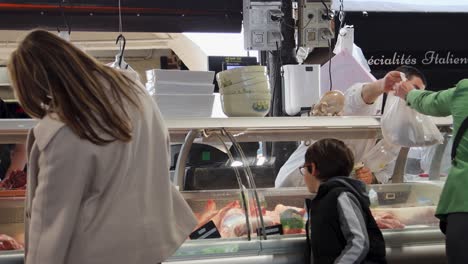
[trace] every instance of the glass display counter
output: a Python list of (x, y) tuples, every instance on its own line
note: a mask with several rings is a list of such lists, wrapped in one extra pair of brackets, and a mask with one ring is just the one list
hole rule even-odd
[[(278, 171), (301, 141), (309, 141), (327, 137), (360, 140), (378, 140), (381, 136), (379, 119), (372, 117), (311, 117), (307, 118), (236, 118), (214, 119), (176, 119), (166, 120), (171, 137), (171, 166), (174, 184), (178, 187), (200, 222), (195, 231), (167, 262), (176, 263), (303, 263), (305, 246), (304, 223), (307, 217), (304, 207), (304, 199), (315, 196), (304, 187), (273, 188)], [(373, 215), (383, 232), (386, 243), (389, 263), (404, 263), (429, 261), (433, 263), (444, 263), (445, 253), (444, 236), (440, 233), (434, 213), (443, 185), (444, 171), (441, 164), (447, 153), (448, 140), (431, 154), (428, 171), (417, 171), (418, 178), (413, 178), (406, 182), (407, 174), (416, 175), (414, 167), (421, 166), (422, 159), (416, 159), (402, 148), (391, 177), (395, 181), (400, 174), (401, 183), (376, 184), (368, 186)], [(24, 197), (2, 197), (0, 201), (0, 232), (19, 240), (24, 232), (22, 213)], [(34, 125), (34, 121), (6, 121), (0, 120), (0, 143), (15, 143), (24, 142), (28, 129)], [(23, 263), (23, 250), (0, 251), (0, 264)], [(435, 122), (446, 137), (450, 139), (451, 119), (436, 118)], [(437, 177), (425, 177), (424, 173), (431, 174), (438, 173)]]

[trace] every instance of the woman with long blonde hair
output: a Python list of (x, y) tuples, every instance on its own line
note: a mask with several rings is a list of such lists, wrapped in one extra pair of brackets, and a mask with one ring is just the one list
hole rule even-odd
[(196, 224), (192, 211), (171, 183), (169, 175), (168, 133), (158, 108), (141, 84), (132, 75), (115, 70), (98, 62), (70, 43), (46, 31), (38, 30), (29, 34), (12, 54), (8, 67), (16, 96), (27, 114), (40, 120), (38, 125), (30, 132), (27, 145), (29, 153), (26, 216), (26, 263), (46, 264), (141, 263), (160, 263), (171, 255), (187, 237)]

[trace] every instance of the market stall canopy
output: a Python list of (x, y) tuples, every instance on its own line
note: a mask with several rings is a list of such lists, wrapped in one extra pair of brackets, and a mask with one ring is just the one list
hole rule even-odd
[[(247, 56), (247, 52), (243, 47), (243, 33), (143, 33), (125, 33), (127, 43), (126, 50), (134, 51), (163, 50), (169, 49), (175, 52), (178, 56), (190, 70), (197, 70), (204, 71), (208, 70), (208, 56)], [(117, 33), (113, 32), (72, 32), (71, 36), (71, 40), (74, 44), (93, 55), (100, 54), (105, 51), (117, 51), (118, 47), (115, 44)], [(0, 30), (0, 65), (4, 65), (12, 51), (17, 47), (18, 43), (29, 31), (9, 30)], [(251, 51), (249, 56), (257, 56), (257, 51)]]
[[(443, 13), (452, 12), (457, 13), (464, 12), (468, 12), (468, 1), (452, 0), (380, 0), (376, 1), (364, 0), (344, 0), (343, 2), (345, 11), (362, 11), (385, 12), (439, 12)], [(332, 9), (339, 10), (340, 4), (340, 0), (333, 0)]]
[[(152, 1), (140, 0), (127, 0), (121, 2), (121, 10), (123, 18), (123, 30), (129, 32), (240, 32), (242, 17), (242, 1), (230, 0), (179, 0), (175, 1), (159, 0)], [(6, 0), (0, 2), (0, 29), (17, 30), (27, 30), (39, 27), (50, 29), (55, 29), (59, 26), (64, 29), (67, 20), (73, 31), (118, 31), (118, 0), (81, 0), (67, 1), (37, 0)]]

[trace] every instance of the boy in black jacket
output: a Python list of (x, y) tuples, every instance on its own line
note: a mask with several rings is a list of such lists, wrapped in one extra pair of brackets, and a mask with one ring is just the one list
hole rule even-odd
[(308, 148), (305, 157), (305, 164), (300, 168), (309, 191), (317, 194), (313, 200), (306, 200), (309, 217), (306, 228), (308, 245), (307, 252), (309, 253), (307, 263), (320, 264), (337, 263), (341, 264), (364, 263), (386, 263), (385, 256), (385, 243), (382, 235), (369, 209), (370, 202), (366, 192), (365, 183), (349, 177), (354, 165), (354, 158), (352, 152), (342, 141), (335, 139), (323, 139), (316, 142)]

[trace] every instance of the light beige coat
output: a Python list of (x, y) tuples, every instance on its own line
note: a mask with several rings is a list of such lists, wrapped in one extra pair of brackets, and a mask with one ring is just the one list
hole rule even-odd
[(151, 264), (161, 262), (173, 254), (178, 247), (183, 243), (196, 224), (196, 220), (190, 208), (170, 181), (169, 175), (168, 132), (158, 108), (149, 95), (145, 93), (141, 98), (142, 113), (134, 111), (132, 115), (133, 119), (133, 139), (128, 143), (116, 142), (103, 146), (98, 146), (79, 138), (63, 123), (50, 116), (43, 118), (30, 133), (28, 140), (29, 153), (27, 202), (26, 207), (26, 264)]

